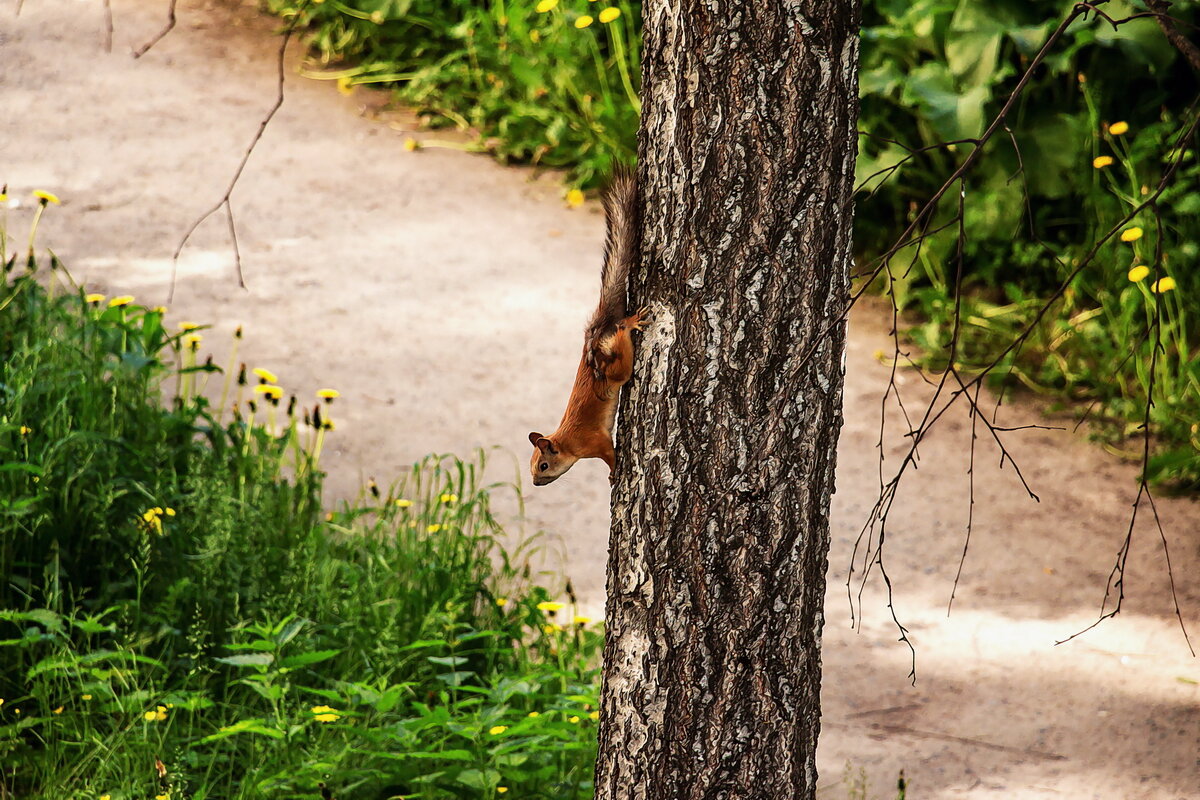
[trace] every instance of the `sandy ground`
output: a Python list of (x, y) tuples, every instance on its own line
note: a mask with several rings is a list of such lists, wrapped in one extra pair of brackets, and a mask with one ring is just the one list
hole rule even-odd
[[(990, 443), (980, 439), (973, 543), (952, 615), (945, 613), (965, 529), (969, 421), (953, 413), (923, 447), (919, 471), (906, 480), (894, 511), (886, 555), (898, 613), (918, 651), (916, 687), (877, 580), (864, 592), (862, 630), (853, 632), (844, 585), (853, 543), (877, 496), (880, 399), (888, 374), (874, 354), (889, 345), (878, 315), (865, 309), (852, 322), (826, 612), (823, 738), (819, 755), (823, 798), (846, 797), (843, 767), (866, 771), (869, 797), (894, 797), (895, 775), (905, 769), (912, 798), (1200, 798), (1200, 664), (1187, 652), (1165, 584), (1162, 544), (1150, 526), (1136, 530), (1123, 615), (1067, 645), (1053, 644), (1094, 620), (1106, 576), (1125, 530), (1136, 472), (1076, 437), (1042, 430), (1009, 435), (1009, 444), (1042, 502), (1028, 501)], [(181, 259), (172, 317), (214, 324), (207, 337), (219, 361), (233, 327), (246, 325), (245, 360), (274, 369), (291, 390), (339, 387), (338, 429), (326, 452), (332, 498), (354, 495), (369, 475), (385, 481), (425, 454), (500, 446), (492, 461), (497, 480), (524, 473), (528, 430), (554, 427), (573, 375), (580, 331), (594, 298), (602, 233), (598, 203), (567, 209), (555, 180), (450, 149), (404, 150), (413, 121), (372, 111), (379, 99), (296, 77), (292, 60), (285, 103), (233, 195), (249, 290), (237, 289), (225, 226), (219, 217), (202, 226)], [(36, 187), (56, 191), (64, 202), (45, 216), (40, 235), (90, 288), (158, 304), (167, 300), (171, 254), (187, 226), (218, 197), (274, 95), (273, 24), (247, 8), (207, 7), (184, 0), (177, 29), (139, 62), (128, 54), (160, 27), (167, 5), (115, 0), (115, 49), (104, 52), (102, 6), (94, 0), (28, 0), (19, 19), (5, 0), (0, 9), (0, 176), (19, 199)], [(608, 486), (599, 462), (583, 464), (552, 487), (527, 492), (526, 530), (547, 530), (588, 609), (602, 608)], [(1188, 499), (1159, 500), (1185, 619), (1200, 640), (1200, 506)], [(1032, 405), (1007, 405), (1008, 425), (1040, 421)], [(889, 436), (887, 467), (895, 468), (904, 440)], [(10, 216), (10, 230), (25, 230), (28, 200)], [(917, 404), (924, 386), (908, 374), (903, 390)]]

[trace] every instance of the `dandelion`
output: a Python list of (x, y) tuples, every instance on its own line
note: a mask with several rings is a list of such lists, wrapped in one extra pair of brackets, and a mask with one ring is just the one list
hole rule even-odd
[(536, 711), (532, 711), (527, 714), (528, 718), (536, 718), (540, 717), (540, 713)]
[(32, 432), (32, 428), (27, 426), (23, 425), (19, 429), (19, 433), (21, 436), (25, 436)]
[(536, 7), (536, 11), (539, 13), (547, 13), (558, 5), (559, 0), (540, 0)]
[(541, 35), (538, 30), (534, 29), (529, 31), (529, 38), (532, 43), (536, 44), (540, 42)]
[(582, 29), (589, 26), (594, 22), (593, 17), (587, 15), (583, 15), (576, 19), (574, 24), (577, 29)]
[(506, 606), (509, 600), (505, 597), (500, 597), (495, 599), (495, 603), (498, 607), (502, 608)]
[(1149, 268), (1143, 265), (1139, 265), (1130, 269), (1127, 275), (1129, 281), (1137, 283), (1146, 278), (1150, 271)]
[(489, 731), (489, 735), (498, 735), (506, 731), (509, 728), (506, 726), (498, 725), (490, 728)]
[(253, 389), (253, 393), (267, 396), (270, 400), (278, 401), (283, 396), (283, 390), (278, 386), (270, 384), (258, 384)]
[(1113, 123), (1109, 126), (1108, 130), (1111, 135), (1118, 136), (1128, 132), (1129, 127), (1126, 121), (1120, 121)]
[(111, 299), (108, 303), (108, 307), (123, 307), (133, 302), (135, 296), (127, 295), (122, 295)]
[(167, 709), (163, 706), (159, 705), (155, 710), (146, 711), (143, 715), (144, 720), (152, 722), (165, 720), (167, 717)]
[(88, 293), (85, 298), (86, 302), (92, 304), (98, 304), (102, 302), (106, 299), (106, 295), (99, 293)]
[(565, 603), (550, 601), (544, 601), (537, 604), (536, 608), (541, 611), (550, 613), (552, 614), (565, 607)]
[(1114, 163), (1114, 159), (1110, 156), (1104, 155), (1106, 156), (1099, 156), (1092, 161), (1094, 169), (1101, 169), (1109, 166)]
[(432, 533), (436, 533), (440, 531), (443, 525), (435, 523), (427, 526), (427, 532)]
[(99, 797), (99, 800), (111, 800), (111, 795), (107, 794), (104, 794)]
[(1133, 242), (1139, 240), (1143, 235), (1143, 228), (1134, 226), (1123, 231), (1120, 236), (1121, 241), (1126, 242)]
[(277, 376), (269, 370), (264, 368), (259, 367), (252, 370), (253, 374), (259, 378), (261, 383), (274, 383), (278, 382)]
[(327, 388), (318, 390), (316, 394), (318, 398), (325, 400), (326, 403), (332, 403), (333, 401), (341, 396), (339, 391), (329, 388)]
[(386, 20), (382, 12), (376, 11), (371, 13), (370, 18), (373, 23), (377, 25), (381, 24)]
[(162, 793), (155, 796), (155, 800), (170, 800), (170, 797), (168, 793)]
[(495, 791), (499, 794), (507, 793), (508, 789), (506, 786), (505, 786), (497, 786)]
[(599, 14), (598, 18), (601, 23), (606, 24), (615, 20), (620, 16), (621, 12), (619, 8), (613, 7), (603, 9)]
[(589, 617), (580, 615), (576, 615), (573, 619), (574, 624), (581, 625), (585, 625), (591, 623), (593, 620)]
[(403, 147), (406, 151), (411, 152), (418, 150), (420, 147), (420, 143), (415, 139), (411, 137), (405, 139)]
[(451, 493), (444, 493), (440, 495), (440, 501), (444, 504), (451, 504), (458, 501), (458, 495)]
[(560, 632), (564, 629), (560, 625), (552, 623), (543, 626), (543, 632), (548, 635), (554, 634), (555, 633)]
[(199, 345), (203, 338), (201, 334), (188, 334), (182, 338), (182, 344), (188, 349), (194, 352), (198, 350)]
[(1155, 293), (1164, 293), (1173, 290), (1176, 286), (1176, 280), (1169, 276), (1167, 276), (1157, 280), (1151, 284), (1151, 291)]
[(64, 710), (64, 706), (59, 705), (61, 706), (58, 707), (53, 710), (53, 714), (57, 715), (61, 715), (62, 714)]
[(572, 724), (578, 724), (582, 719), (578, 716), (572, 716), (567, 720)]
[(310, 708), (315, 720), (319, 722), (325, 723), (337, 721), (340, 717), (340, 713), (338, 710), (326, 705), (320, 705)]
[(44, 206), (48, 203), (52, 203), (58, 206), (61, 202), (59, 197), (52, 193), (41, 190), (36, 190), (32, 192), (33, 196), (39, 199), (40, 203)]
[(93, 695), (89, 694), (83, 694), (82, 696), (81, 694), (81, 699), (85, 701), (89, 701), (93, 699)]
[(589, 714), (589, 718), (593, 720), (598, 720), (600, 715), (598, 711), (593, 711)]
[(412, 501), (407, 499), (398, 499), (395, 501), (395, 505), (400, 508), (408, 508), (412, 506)]
[(582, 191), (576, 188), (568, 191), (566, 195), (566, 201), (568, 206), (573, 208), (581, 206), (584, 201), (584, 195)]

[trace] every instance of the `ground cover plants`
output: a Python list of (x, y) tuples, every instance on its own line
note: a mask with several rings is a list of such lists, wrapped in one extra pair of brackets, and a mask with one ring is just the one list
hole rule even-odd
[[(358, 501), (329, 512), (321, 504), (320, 452), (326, 436), (336, 435), (337, 391), (316, 386), (292, 396), (269, 368), (238, 366), (236, 336), (211, 357), (204, 327), (187, 321), (167, 328), (164, 309), (140, 306), (133, 297), (86, 295), (52, 254), (39, 261), (31, 232), (28, 251), (2, 253), (6, 279), (0, 286), (0, 641), (0, 796), (30, 798), (404, 798), (591, 797), (600, 628), (574, 612), (570, 590), (555, 597), (498, 544), (502, 532), (488, 509), (491, 492), (516, 489), (480, 484), (481, 458), (431, 457), (388, 486), (367, 485)], [(38, 215), (57, 199), (43, 193)]]
[[(1033, 317), (1095, 239), (1160, 181), (1174, 153), (1185, 156), (1172, 188), (1130, 224), (1144, 231), (1140, 241), (1113, 244), (1075, 278), (1027, 343), (994, 373), (1016, 386), (1064, 400), (1114, 451), (1134, 453), (1130, 437), (1143, 423), (1153, 382), (1151, 421), (1156, 443), (1150, 476), (1167, 483), (1200, 486), (1199, 333), (1188, 310), (1198, 288), (1187, 267), (1200, 253), (1196, 143), (1178, 136), (1190, 117), (1192, 73), (1150, 16), (1115, 27), (1094, 14), (1072, 27), (1039, 69), (1008, 120), (1010, 132), (992, 141), (987, 156), (966, 183), (963, 281), (956, 288), (957, 225), (933, 234), (898, 258), (889, 284), (907, 321), (914, 359), (934, 368), (953, 327), (954, 293), (961, 287), (967, 312), (956, 359), (964, 373), (991, 361)], [(311, 76), (389, 88), (434, 124), (455, 124), (478, 131), (480, 145), (501, 158), (567, 168), (569, 185), (586, 189), (599, 184), (614, 163), (635, 158), (640, 56), (640, 3), (623, 0), (487, 0), (263, 0), (269, 10), (298, 23), (312, 54)], [(965, 0), (864, 0), (861, 50), (859, 187), (856, 238), (860, 263), (867, 263), (909, 223), (912, 214), (965, 156), (1059, 19), (1062, 9), (1032, 0), (1005, 0), (985, 6)], [(1143, 5), (1122, 0), (1102, 4), (1113, 20), (1146, 11)], [(934, 232), (956, 212), (951, 203), (927, 228)], [(1139, 266), (1150, 271), (1144, 280), (1129, 280)], [(1187, 21), (1190, 9), (1171, 7)]]

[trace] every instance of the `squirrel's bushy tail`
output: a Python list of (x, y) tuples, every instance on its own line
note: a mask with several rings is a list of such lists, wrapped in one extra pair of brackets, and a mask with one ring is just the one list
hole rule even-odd
[(619, 321), (626, 316), (627, 279), (630, 272), (636, 265), (638, 259), (640, 226), (638, 216), (636, 175), (632, 168), (622, 166), (616, 169), (603, 195), (607, 224), (607, 230), (599, 305), (588, 327), (587, 338), (590, 345), (613, 330)]

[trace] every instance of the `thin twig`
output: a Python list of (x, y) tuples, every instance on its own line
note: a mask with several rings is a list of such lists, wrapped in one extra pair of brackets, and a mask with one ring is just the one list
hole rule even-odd
[(177, 0), (170, 0), (168, 8), (168, 17), (165, 26), (151, 39), (140, 48), (133, 53), (133, 58), (138, 59), (141, 57), (173, 30), (176, 25), (176, 8)]
[(171, 280), (168, 302), (172, 301), (177, 277), (178, 259), (184, 247), (197, 228), (212, 215), (224, 207), (226, 211), (234, 252), (235, 263), (240, 287), (245, 289), (240, 252), (237, 241), (236, 227), (230, 201), (231, 195), (239, 180), (251, 156), (269, 124), (284, 102), (284, 91), (286, 70), (285, 63), (286, 48), (297, 25), (302, 18), (310, 0), (305, 0), (284, 30), (277, 54), (277, 96), (268, 112), (262, 120), (220, 200), (193, 222), (179, 243), (173, 255)]

